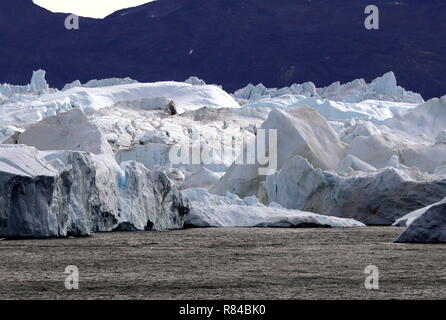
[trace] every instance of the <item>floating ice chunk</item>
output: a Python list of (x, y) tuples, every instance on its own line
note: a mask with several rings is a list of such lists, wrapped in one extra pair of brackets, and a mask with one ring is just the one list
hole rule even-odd
[(186, 226), (193, 227), (269, 227), (288, 228), (293, 227), (295, 228), (304, 227), (362, 227), (366, 225), (352, 219), (345, 219), (320, 215), (312, 213), (293, 210), (280, 209), (273, 207), (262, 207), (231, 205), (223, 206), (193, 206), (191, 212), (186, 221)]
[(442, 200), (442, 201), (410, 213), (395, 222), (395, 225), (399, 226), (404, 225), (408, 227), (396, 240), (395, 242), (424, 243), (446, 243), (446, 199)]
[(355, 220), (323, 216), (308, 212), (304, 212), (297, 210), (288, 210), (283, 208), (276, 204), (271, 206), (266, 206), (260, 203), (258, 199), (253, 196), (242, 199), (232, 194), (228, 194), (225, 196), (220, 196), (209, 194), (205, 189), (190, 189), (185, 191), (185, 195), (192, 201), (191, 211), (186, 221), (186, 226), (195, 227), (279, 227), (283, 228), (298, 227), (360, 227), (365, 225)]

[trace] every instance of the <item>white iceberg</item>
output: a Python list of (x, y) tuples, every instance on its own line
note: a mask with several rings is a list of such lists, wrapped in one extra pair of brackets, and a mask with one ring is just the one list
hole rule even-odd
[(191, 189), (184, 192), (191, 201), (191, 211), (186, 220), (186, 226), (193, 227), (274, 227), (287, 228), (310, 227), (361, 227), (366, 225), (352, 219), (347, 219), (332, 217), (296, 210), (287, 210), (277, 205), (267, 206), (263, 205), (254, 197), (250, 197), (243, 199), (238, 198), (236, 195), (230, 194), (223, 196), (212, 195), (203, 189)]
[[(317, 168), (328, 169), (336, 169), (343, 158), (345, 151), (345, 147), (336, 133), (322, 116), (314, 110), (310, 108), (300, 108), (291, 113), (277, 109), (271, 111), (266, 121), (262, 124), (261, 129), (268, 130), (272, 129), (277, 131), (277, 169), (280, 170), (285, 163), (291, 158), (296, 155), (304, 157)], [(241, 196), (254, 195), (259, 195), (259, 187), (266, 176), (259, 175), (259, 165), (233, 164), (222, 178), (219, 183), (212, 188), (211, 191), (218, 194), (224, 194), (227, 192), (235, 193)], [(243, 155), (239, 156), (246, 158), (247, 149), (245, 148)]]

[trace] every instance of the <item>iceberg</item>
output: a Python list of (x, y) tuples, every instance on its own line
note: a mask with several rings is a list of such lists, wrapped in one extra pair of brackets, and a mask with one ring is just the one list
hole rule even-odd
[[(203, 80), (192, 77), (183, 82), (168, 81), (143, 84), (128, 78), (114, 78), (67, 84), (63, 90), (51, 88), (45, 80), (45, 71), (37, 70), (27, 86), (0, 85), (0, 237), (57, 237), (90, 235), (95, 232), (180, 229), (185, 226), (200, 227), (351, 227), (367, 225), (390, 225), (395, 222), (407, 226), (406, 241), (440, 241), (443, 219), (434, 210), (446, 196), (446, 97), (424, 101), (421, 96), (399, 87), (394, 74), (389, 73), (369, 83), (361, 79), (344, 84), (335, 83), (325, 88), (318, 88), (311, 82), (275, 89), (261, 85), (249, 85), (230, 95), (217, 85), (207, 85)], [(245, 165), (249, 147), (264, 142), (268, 156), (276, 151), (267, 138), (277, 129), (277, 166), (265, 175), (260, 173), (266, 166), (258, 161)], [(199, 162), (177, 162), (172, 159), (171, 150), (200, 150)], [(398, 220), (411, 212), (419, 218)]]
[[(300, 155), (306, 158), (318, 168), (327, 169), (336, 169), (343, 157), (345, 152), (345, 147), (339, 139), (337, 134), (320, 114), (310, 108), (300, 108), (291, 113), (277, 109), (272, 110), (269, 114), (267, 120), (262, 124), (261, 129), (268, 130), (277, 130), (277, 169), (279, 169), (292, 157), (296, 155)], [(240, 196), (258, 195), (260, 186), (265, 177), (259, 175), (259, 164), (250, 165), (234, 163), (229, 169), (219, 182), (210, 191), (219, 194), (224, 194), (228, 192), (234, 193)], [(240, 157), (247, 157), (247, 148)]]
[(265, 185), (266, 193), (266, 202), (275, 202), (286, 208), (301, 210), (332, 216), (355, 219), (368, 225), (391, 225), (397, 219), (403, 216), (408, 212), (415, 210), (446, 197), (446, 178), (426, 175), (413, 168), (399, 169), (389, 167), (374, 171), (366, 172), (362, 171), (352, 172), (348, 175), (339, 175), (334, 172), (315, 168), (304, 158), (297, 156), (288, 161), (281, 170), (274, 175), (267, 177)]
[(132, 230), (165, 230), (182, 228), (189, 210), (187, 200), (170, 183), (166, 175), (161, 172), (152, 172), (133, 163), (124, 163), (120, 169), (112, 159), (84, 152), (72, 151), (39, 151), (35, 148), (22, 145), (0, 145), (0, 206), (0, 236), (10, 238), (31, 238), (81, 236), (86, 236), (96, 232), (108, 232), (120, 229), (122, 225), (131, 226)]
[(328, 120), (333, 121), (347, 121), (354, 118), (366, 120), (383, 121), (403, 112), (414, 108), (424, 102), (423, 98), (418, 94), (407, 91), (397, 85), (396, 78), (393, 72), (390, 72), (374, 80), (369, 84), (360, 79), (341, 85), (338, 81), (325, 88), (316, 88), (312, 82), (301, 84), (294, 84), (288, 87), (278, 89), (272, 88), (266, 88), (262, 83), (255, 86), (251, 84), (235, 92), (233, 96), (242, 106), (282, 108), (311, 106)]
[(182, 228), (189, 210), (187, 201), (163, 172), (149, 170), (139, 163), (131, 162), (124, 162), (119, 166), (114, 157), (113, 150), (98, 127), (90, 122), (81, 110), (73, 109), (59, 115), (47, 118), (31, 126), (17, 137), (16, 144), (0, 144), (0, 179), (2, 183), (0, 202), (3, 206), (0, 212), (0, 237), (49, 237), (84, 236), (96, 232), (103, 232), (117, 230), (165, 230)]
[(250, 197), (242, 199), (235, 195), (229, 193), (225, 196), (210, 195), (205, 189), (190, 189), (184, 193), (191, 201), (191, 211), (186, 221), (186, 226), (191, 227), (272, 227), (288, 228), (311, 227), (362, 227), (366, 225), (352, 219), (347, 219), (332, 217), (296, 210), (288, 210), (283, 208), (278, 205), (265, 206), (258, 201), (256, 197)]
[(396, 221), (394, 225), (400, 226), (403, 225), (408, 227), (394, 242), (407, 243), (446, 243), (446, 199), (443, 200), (436, 203), (410, 213)]

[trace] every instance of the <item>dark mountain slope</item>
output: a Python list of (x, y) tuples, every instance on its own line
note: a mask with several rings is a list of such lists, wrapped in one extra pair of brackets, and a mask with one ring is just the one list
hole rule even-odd
[(77, 31), (65, 31), (63, 21), (66, 15), (53, 14), (36, 6), (29, 0), (18, 0), (0, 4), (0, 29), (8, 31), (0, 33), (0, 82), (26, 83), (33, 69), (46, 68), (50, 84), (59, 86), (76, 79), (84, 81), (94, 78), (129, 76), (141, 81), (182, 80), (193, 74), (209, 82), (222, 84), (227, 90), (235, 90), (250, 82), (262, 82), (268, 86), (280, 87), (296, 82), (313, 81), (319, 86), (327, 85), (337, 80), (344, 82), (363, 77), (369, 80), (390, 70), (394, 70), (401, 85), (413, 91), (420, 92), (426, 98), (446, 94), (446, 81), (444, 77), (446, 69), (446, 2), (439, 0), (401, 0), (397, 1), (375, 0), (381, 12), (381, 30), (367, 31), (363, 25), (366, 16), (363, 12), (369, 1), (355, 0), (160, 0), (138, 7), (120, 11), (103, 20), (81, 19), (81, 28)]

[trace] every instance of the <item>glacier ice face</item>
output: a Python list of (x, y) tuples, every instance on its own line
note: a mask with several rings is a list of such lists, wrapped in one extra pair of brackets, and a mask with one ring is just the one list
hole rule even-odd
[(292, 158), (286, 162), (283, 168), (275, 174), (266, 178), (265, 186), (268, 203), (272, 202), (277, 203), (286, 208), (293, 209), (304, 210), (304, 209), (309, 198), (316, 192), (320, 185), (323, 185), (326, 180), (322, 171), (314, 168), (305, 158), (297, 156)]
[[(33, 148), (20, 145), (16, 146), (2, 145), (0, 149), (0, 170), (1, 190), (0, 201), (1, 205), (0, 214), (0, 237), (28, 237), (39, 238), (43, 237), (76, 236), (89, 235), (93, 231), (111, 231), (116, 222), (116, 215), (109, 209), (112, 205), (105, 193), (100, 191), (107, 187), (97, 183), (96, 171), (92, 159), (88, 154), (76, 152), (62, 152), (55, 155), (42, 153)], [(63, 165), (63, 170), (59, 170), (44, 157), (56, 158), (60, 161), (58, 165)]]
[(166, 175), (160, 172), (151, 172), (138, 163), (124, 163), (120, 169), (112, 158), (102, 155), (98, 156), (83, 152), (71, 151), (52, 151), (42, 152), (24, 145), (0, 145), (0, 176), (1, 186), (0, 205), (0, 237), (31, 237), (35, 238), (50, 237), (79, 236), (89, 235), (93, 232), (102, 232), (120, 230), (125, 226), (134, 230), (164, 230), (181, 228), (189, 211), (187, 200), (174, 187)]
[[(138, 163), (123, 163), (121, 168), (117, 163), (111, 148), (98, 127), (90, 123), (81, 110), (73, 109), (65, 113), (45, 119), (29, 128), (18, 137), (18, 145), (1, 145), (0, 154), (0, 173), (3, 189), (1, 200), (4, 204), (0, 215), (2, 223), (0, 235), (7, 237), (53, 237), (74, 235), (79, 236), (99, 232), (128, 229), (135, 230), (162, 230), (182, 228), (185, 217), (188, 213), (188, 202), (175, 188), (166, 175), (160, 172), (152, 172)], [(43, 151), (38, 151), (31, 146), (36, 147)]]
[(120, 214), (118, 230), (124, 226), (131, 226), (131, 230), (158, 230), (181, 229), (190, 210), (188, 200), (180, 194), (165, 173), (161, 172), (152, 172), (145, 167), (140, 163), (133, 161), (121, 163), (121, 167), (125, 174), (125, 182), (120, 185), (119, 190), (119, 210)]
[(401, 156), (400, 161), (406, 165), (406, 166), (419, 168), (421, 171), (426, 172), (433, 174), (440, 168), (446, 164), (446, 144), (435, 144), (426, 146), (422, 145), (406, 147), (401, 152)]

